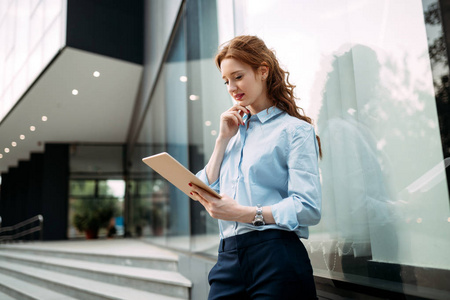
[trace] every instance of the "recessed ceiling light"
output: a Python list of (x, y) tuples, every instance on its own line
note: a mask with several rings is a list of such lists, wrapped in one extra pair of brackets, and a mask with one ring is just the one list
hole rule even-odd
[(12, 147), (16, 147), (17, 145), (18, 144), (14, 141), (11, 143)]
[(216, 130), (212, 130), (211, 133), (211, 135), (215, 136), (216, 134), (217, 136), (217, 131)]
[(78, 95), (78, 90), (74, 89), (72, 91), (73, 96), (74, 95)]
[(100, 72), (96, 71), (94, 72), (93, 73), (94, 78), (95, 77), (99, 77), (100, 76)]
[(189, 99), (193, 101), (199, 100), (199, 96), (197, 95), (191, 95), (190, 94)]
[(211, 121), (205, 121), (205, 126), (211, 126)]
[(34, 132), (36, 129), (36, 127), (34, 126), (30, 126), (30, 131)]
[(25, 135), (21, 134), (23, 135), (20, 135), (20, 139), (23, 140), (25, 140)]
[(42, 116), (42, 118), (41, 118), (43, 122), (46, 122), (48, 120), (47, 116)]
[(10, 149), (9, 148), (5, 148), (4, 151), (5, 153), (9, 153), (10, 151)]
[(188, 77), (186, 76), (180, 76), (179, 80), (182, 82), (187, 82), (188, 81)]
[(3, 154), (0, 154), (0, 159), (2, 159), (3, 158)]

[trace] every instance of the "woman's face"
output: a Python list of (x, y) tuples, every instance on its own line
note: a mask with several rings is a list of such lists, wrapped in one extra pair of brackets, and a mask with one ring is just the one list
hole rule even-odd
[(255, 114), (271, 106), (272, 105), (267, 96), (266, 85), (267, 67), (262, 66), (255, 72), (250, 66), (232, 58), (226, 58), (221, 63), (221, 72), (229, 93), (239, 104), (246, 107), (251, 110), (252, 114)]

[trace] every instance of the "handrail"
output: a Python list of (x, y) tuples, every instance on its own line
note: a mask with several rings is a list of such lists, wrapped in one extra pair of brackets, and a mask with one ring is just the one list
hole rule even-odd
[[(1, 216), (0, 219), (0, 242), (5, 241), (11, 241), (30, 234), (36, 232), (40, 232), (39, 239), (43, 241), (43, 225), (44, 219), (42, 215), (37, 215), (24, 221), (18, 223), (14, 225), (5, 227), (1, 227)], [(37, 221), (40, 223), (33, 227), (20, 231), (18, 230)], [(13, 232), (12, 234), (6, 235), (1, 235), (7, 232)]]

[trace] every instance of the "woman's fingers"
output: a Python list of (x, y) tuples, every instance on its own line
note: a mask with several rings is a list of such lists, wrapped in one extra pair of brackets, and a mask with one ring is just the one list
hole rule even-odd
[(244, 124), (243, 117), (245, 113), (250, 113), (248, 109), (238, 104), (236, 104), (221, 114), (220, 132), (220, 136), (225, 137), (231, 137), (236, 134), (237, 130), (238, 130), (239, 126)]
[(241, 116), (243, 116), (243, 114), (248, 114), (251, 112), (248, 109), (243, 106), (239, 105), (240, 104), (236, 104), (234, 105), (229, 109), (226, 111), (235, 111), (239, 113), (240, 113)]
[(234, 105), (229, 109), (232, 110), (241, 111), (243, 115), (245, 113), (249, 114), (251, 112), (245, 107), (240, 105), (240, 104), (236, 104)]
[[(243, 124), (243, 113), (242, 111), (230, 110), (232, 111), (228, 111), (223, 114), (223, 119), (226, 120), (231, 120), (235, 123), (234, 124), (238, 126)], [(242, 116), (241, 114), (242, 112)]]
[(238, 126), (243, 124), (243, 119), (241, 115), (236, 111), (232, 111), (231, 113), (233, 117), (234, 115), (234, 120), (236, 121), (236, 125), (238, 125)]
[(202, 196), (198, 193), (196, 191), (192, 191), (194, 192), (191, 192), (191, 194), (194, 198), (196, 201), (203, 202), (204, 200)]
[(209, 200), (206, 198), (214, 197), (207, 192), (200, 188), (195, 185), (191, 184), (190, 186), (194, 189), (193, 190), (191, 193), (191, 194), (195, 199), (197, 201), (201, 203), (203, 207), (207, 210), (207, 211), (211, 216), (211, 208), (212, 202), (211, 204), (210, 200), (214, 201), (214, 199), (209, 199)]
[(201, 198), (207, 201), (206, 197), (211, 196), (209, 193), (196, 185), (192, 183), (189, 183), (189, 185), (191, 188), (191, 194), (196, 197), (198, 201), (199, 198)]

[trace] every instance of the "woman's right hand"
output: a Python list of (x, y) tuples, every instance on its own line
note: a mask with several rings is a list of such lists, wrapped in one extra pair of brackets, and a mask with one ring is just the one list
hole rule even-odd
[(235, 104), (229, 109), (221, 114), (220, 121), (220, 127), (219, 138), (229, 139), (235, 135), (240, 125), (244, 125), (243, 118), (244, 114), (249, 114), (250, 113), (248, 109), (238, 104)]
[(206, 167), (206, 172), (209, 183), (215, 182), (219, 177), (220, 169), (226, 149), (228, 143), (232, 137), (236, 134), (238, 129), (240, 125), (243, 125), (243, 117), (245, 113), (249, 114), (250, 112), (246, 107), (236, 104), (229, 109), (221, 114), (220, 121), (220, 129), (218, 138), (216, 139), (216, 143), (213, 152), (209, 161)]

